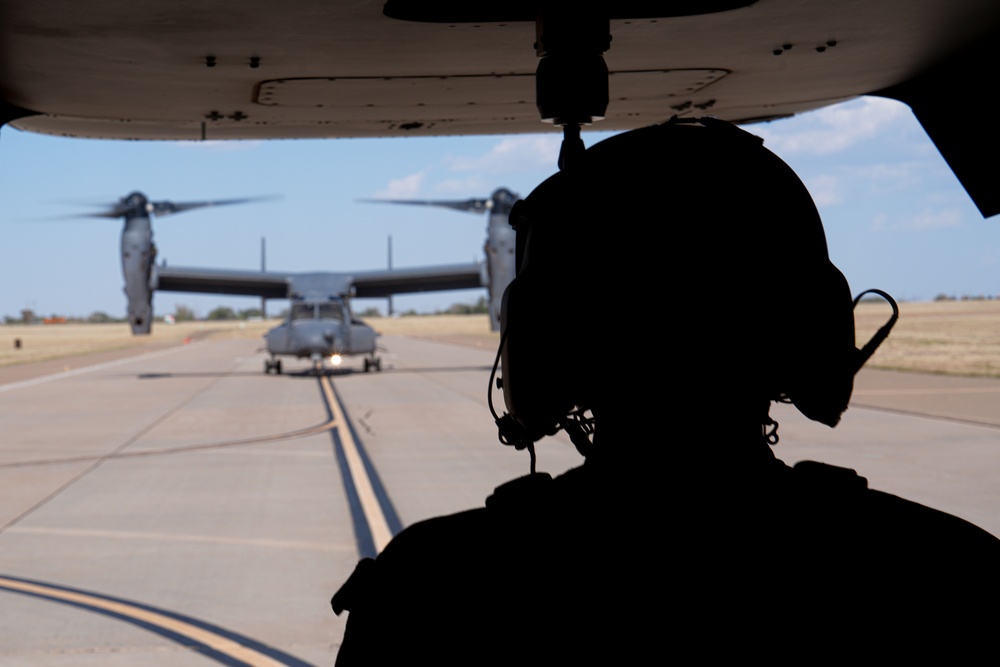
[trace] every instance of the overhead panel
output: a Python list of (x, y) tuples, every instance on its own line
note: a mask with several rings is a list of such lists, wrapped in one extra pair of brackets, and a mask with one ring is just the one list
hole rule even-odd
[[(573, 3), (542, 2), (538, 0), (504, 0), (500, 2), (469, 2), (465, 0), (387, 0), (382, 13), (391, 18), (409, 21), (437, 23), (477, 23), (534, 21), (542, 9), (556, 10), (563, 8), (568, 12), (578, 9)], [(602, 13), (610, 19), (624, 20), (631, 19), (651, 19), (709, 14), (737, 9), (755, 4), (756, 0), (675, 0), (669, 3), (658, 0), (619, 0), (589, 6), (589, 11)]]
[[(305, 109), (323, 109), (325, 117), (336, 117), (336, 109), (349, 110), (352, 117), (362, 108), (378, 109), (376, 113), (386, 117), (401, 113), (414, 114), (428, 118), (438, 115), (443, 118), (453, 114), (455, 106), (486, 106), (493, 109), (507, 107), (514, 113), (528, 113), (537, 119), (534, 73), (519, 73), (478, 76), (405, 77), (381, 78), (298, 78), (264, 81), (258, 87), (255, 103), (266, 106)], [(678, 70), (621, 71), (610, 73), (610, 87), (612, 98), (617, 102), (675, 98), (680, 102), (691, 100), (705, 101), (699, 95), (703, 90), (726, 75), (727, 71), (719, 69), (682, 69)]]

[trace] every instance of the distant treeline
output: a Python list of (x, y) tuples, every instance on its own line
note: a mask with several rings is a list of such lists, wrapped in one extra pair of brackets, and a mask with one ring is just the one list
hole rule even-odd
[(991, 301), (1000, 298), (992, 295), (964, 296), (956, 297), (952, 295), (940, 294), (934, 298), (934, 302), (947, 301)]
[[(481, 297), (474, 303), (457, 303), (453, 304), (444, 310), (436, 310), (432, 312), (419, 312), (414, 309), (409, 309), (401, 312), (391, 313), (402, 317), (413, 316), (456, 314), (460, 315), (469, 314), (485, 314), (489, 312), (489, 300), (485, 297)], [(361, 317), (378, 317), (390, 314), (384, 312), (377, 308), (372, 307), (356, 313), (355, 314)]]
[[(123, 323), (128, 321), (126, 317), (115, 317), (103, 311), (96, 311), (87, 316), (74, 316), (58, 315), (42, 316), (29, 309), (21, 310), (21, 317), (15, 317), (7, 315), (3, 318), (5, 324), (81, 323)], [(202, 320), (243, 320), (259, 318), (263, 315), (259, 308), (252, 308), (236, 311), (228, 307), (221, 306), (210, 311), (206, 317), (202, 318), (198, 317), (193, 309), (179, 304), (171, 315), (158, 315), (154, 319), (161, 322), (168, 318), (172, 318), (175, 322)]]
[[(4, 324), (83, 323), (123, 323), (127, 321), (126, 317), (115, 317), (103, 311), (96, 311), (85, 317), (54, 314), (46, 316), (36, 314), (32, 309), (23, 309), (18, 317), (7, 315), (3, 317)], [(261, 318), (263, 314), (261, 308), (250, 308), (237, 310), (224, 306), (220, 306), (212, 310), (204, 317), (199, 317), (193, 309), (184, 305), (177, 305), (173, 313), (166, 315), (157, 315), (154, 320), (161, 322), (168, 318), (172, 318), (174, 322), (205, 320), (213, 321), (228, 320), (248, 320)], [(444, 310), (439, 310), (429, 313), (411, 309), (395, 314), (401, 316), (433, 315), (442, 314), (482, 314), (488, 312), (489, 304), (487, 297), (481, 297), (474, 303), (457, 303)], [(376, 308), (369, 308), (355, 314), (361, 317), (376, 317), (388, 314)], [(284, 318), (288, 311), (284, 309), (274, 317)]]

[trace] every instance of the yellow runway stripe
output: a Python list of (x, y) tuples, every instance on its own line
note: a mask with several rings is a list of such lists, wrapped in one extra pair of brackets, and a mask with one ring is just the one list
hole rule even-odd
[(346, 419), (333, 392), (330, 378), (325, 378), (321, 385), (334, 415), (334, 421), (340, 437), (351, 476), (354, 482), (363, 511), (368, 522), (377, 552), (381, 552), (391, 539), (392, 534), (360, 457), (357, 445), (347, 425)]
[(278, 662), (270, 657), (227, 638), (191, 624), (151, 611), (124, 603), (76, 592), (8, 579), (0, 577), (0, 587), (75, 603), (96, 609), (100, 609), (143, 622), (175, 633), (254, 667), (285, 667), (284, 663)]

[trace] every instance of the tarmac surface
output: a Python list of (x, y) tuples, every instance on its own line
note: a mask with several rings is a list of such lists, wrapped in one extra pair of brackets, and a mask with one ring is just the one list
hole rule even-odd
[[(318, 377), (307, 362), (286, 362), (284, 375), (265, 375), (257, 341), (196, 341), (189, 344), (0, 369), (0, 665), (63, 667), (73, 665), (333, 665), (346, 618), (332, 613), (328, 601), (362, 556), (374, 554), (399, 529), (421, 519), (480, 505), (497, 485), (528, 472), (528, 455), (500, 445), (486, 402), (494, 350), (386, 335), (382, 373), (363, 373), (359, 359)], [(808, 421), (787, 405), (771, 410), (780, 425), (776, 455), (789, 463), (808, 458), (853, 468), (869, 480), (869, 485), (954, 513), (1000, 535), (1000, 381), (869, 370), (860, 373), (851, 407), (836, 430)], [(538, 444), (538, 469), (556, 474), (582, 461), (567, 439), (553, 438)]]

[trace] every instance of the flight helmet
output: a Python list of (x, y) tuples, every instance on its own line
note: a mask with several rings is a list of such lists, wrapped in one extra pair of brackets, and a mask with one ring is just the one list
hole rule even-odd
[(851, 400), (854, 375), (895, 322), (895, 316), (865, 351), (855, 348), (854, 305), (846, 278), (830, 260), (818, 210), (804, 185), (787, 164), (764, 147), (761, 139), (729, 123), (711, 118), (674, 120), (619, 134), (595, 144), (515, 205), (508, 219), (517, 232), (517, 273), (502, 298), (499, 362), (506, 415), (497, 418), (501, 441), (521, 448), (572, 423), (577, 416), (601, 404), (610, 404), (639, 386), (656, 400), (669, 402), (677, 391), (694, 400), (755, 403), (765, 425), (770, 401), (791, 402), (805, 417), (833, 427)]

